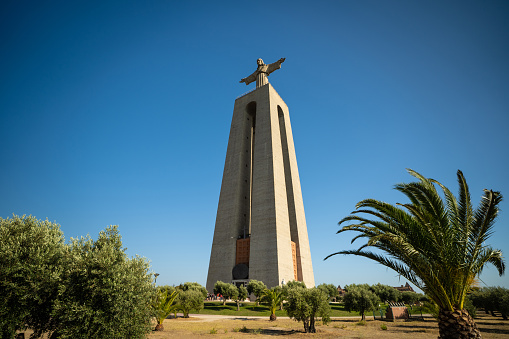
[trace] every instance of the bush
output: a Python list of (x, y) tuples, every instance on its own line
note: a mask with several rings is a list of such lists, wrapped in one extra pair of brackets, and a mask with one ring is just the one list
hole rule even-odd
[(377, 295), (381, 301), (386, 302), (397, 302), (401, 300), (402, 294), (401, 292), (392, 287), (391, 286), (378, 283), (378, 284), (370, 286), (369, 289)]
[(62, 276), (62, 282), (59, 288), (59, 294), (52, 317), (58, 325), (57, 332), (61, 338), (143, 338), (151, 329), (151, 320), (154, 315), (153, 306), (156, 299), (156, 290), (152, 283), (152, 275), (149, 271), (149, 265), (146, 259), (138, 257), (130, 259), (126, 255), (116, 226), (110, 226), (105, 231), (101, 231), (97, 241), (93, 241), (89, 236), (71, 240), (66, 256), (66, 261)]
[(288, 289), (287, 302), (284, 307), (289, 317), (293, 318), (297, 321), (302, 321), (304, 325), (304, 329), (306, 333), (316, 333), (315, 320), (317, 317), (321, 317), (324, 324), (330, 322), (330, 310), (328, 295), (320, 289), (315, 287), (310, 289), (298, 287)]
[(31, 216), (14, 217), (0, 220), (0, 338), (14, 338), (15, 332), (31, 327), (39, 337), (42, 332), (53, 330), (57, 324), (51, 316), (55, 301), (58, 294), (58, 283), (63, 266), (62, 262), (65, 251), (64, 237), (58, 224), (52, 223), (47, 220), (43, 221)]
[[(183, 313), (184, 318), (188, 318), (190, 311), (194, 310), (198, 311), (204, 307), (204, 300), (206, 296), (206, 291), (200, 284), (196, 283), (186, 283), (182, 288), (182, 290), (179, 294), (177, 301), (178, 307)], [(205, 290), (205, 297), (203, 292)]]
[(343, 302), (347, 311), (357, 311), (361, 314), (362, 320), (365, 320), (365, 312), (375, 310), (380, 302), (380, 300), (376, 294), (371, 291), (367, 285), (355, 285), (353, 284), (346, 287), (348, 291), (343, 298)]
[(40, 221), (33, 217), (19, 217), (15, 216), (11, 219), (0, 219), (0, 337), (5, 338), (13, 338), (16, 330), (30, 328), (34, 330), (33, 337), (38, 337), (44, 332), (54, 332), (55, 337), (70, 338), (142, 338), (151, 328), (151, 320), (154, 314), (156, 291), (153, 285), (148, 262), (143, 258), (138, 257), (130, 259), (126, 255), (116, 226), (111, 226), (100, 233), (96, 242), (89, 237), (71, 240), (70, 244), (66, 245), (59, 225), (47, 221)]
[(316, 287), (322, 290), (328, 295), (329, 299), (329, 300), (336, 299), (338, 295), (338, 291), (336, 286), (332, 284), (327, 284), (323, 283), (319, 285)]
[(254, 294), (256, 298), (256, 305), (260, 304), (258, 299), (263, 295), (263, 294), (267, 287), (262, 281), (260, 281), (253, 279), (254, 280), (250, 280), (247, 286), (247, 290), (249, 294)]

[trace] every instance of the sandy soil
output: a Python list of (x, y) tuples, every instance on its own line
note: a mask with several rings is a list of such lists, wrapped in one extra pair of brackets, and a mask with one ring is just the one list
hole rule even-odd
[[(166, 330), (159, 332), (152, 332), (147, 338), (152, 339), (175, 338), (193, 338), (205, 336), (220, 338), (272, 338), (279, 335), (288, 338), (303, 338), (307, 337), (320, 338), (376, 338), (407, 339), (438, 338), (438, 329), (437, 322), (431, 318), (424, 318), (424, 320), (414, 320), (403, 322), (387, 322), (376, 320), (368, 320), (364, 326), (358, 325), (359, 319), (353, 318), (336, 318), (326, 326), (318, 323), (316, 334), (303, 334), (303, 324), (286, 318), (279, 318), (274, 322), (270, 322), (267, 318), (251, 317), (212, 316), (206, 315), (193, 315), (188, 319), (181, 318), (175, 319), (166, 319), (163, 324)], [(505, 321), (500, 317), (487, 316), (482, 313), (476, 320), (484, 339), (509, 338), (509, 321)], [(387, 330), (382, 330), (382, 324), (387, 325)]]
[[(280, 317), (274, 322), (270, 322), (267, 317), (263, 317), (202, 315), (192, 315), (187, 319), (182, 318), (172, 319), (166, 319), (164, 323), (165, 331), (153, 331), (148, 335), (147, 339), (186, 338), (206, 337), (213, 338), (274, 338), (274, 336), (282, 336), (286, 338), (344, 338), (409, 339), (438, 338), (438, 323), (432, 318), (426, 317), (422, 320), (414, 320), (403, 322), (388, 322), (368, 319), (365, 326), (358, 325), (359, 317), (345, 318), (334, 318), (332, 322), (326, 326), (318, 322), (316, 334), (303, 334), (303, 324), (290, 319)], [(505, 321), (500, 317), (495, 317), (482, 313), (475, 320), (482, 333), (484, 339), (509, 339), (509, 321)], [(32, 331), (25, 331), (25, 338), (29, 337)], [(386, 330), (381, 329), (383, 323), (387, 326)]]

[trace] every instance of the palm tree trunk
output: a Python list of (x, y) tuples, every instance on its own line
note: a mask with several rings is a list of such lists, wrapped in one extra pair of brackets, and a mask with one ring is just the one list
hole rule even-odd
[(462, 310), (448, 311), (440, 309), (438, 318), (439, 332), (439, 339), (465, 339), (482, 338), (481, 334), (475, 322), (465, 309)]

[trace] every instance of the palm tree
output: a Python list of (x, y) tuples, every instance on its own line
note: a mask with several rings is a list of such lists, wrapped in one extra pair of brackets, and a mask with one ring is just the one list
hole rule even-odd
[(176, 312), (176, 307), (177, 309), (178, 305), (174, 304), (174, 302), (178, 295), (178, 291), (174, 290), (171, 294), (167, 294), (169, 293), (168, 289), (160, 289), (158, 293), (159, 293), (155, 311), (156, 315), (157, 324), (155, 330), (158, 331), (163, 331), (164, 329), (163, 322), (171, 313)]
[(266, 289), (263, 294), (262, 301), (267, 303), (269, 307), (271, 313), (270, 317), (270, 321), (275, 321), (277, 318), (275, 314), (276, 311), (280, 306), (283, 301), (283, 296), (281, 291), (274, 288), (272, 289)]
[[(499, 210), (498, 205), (502, 200), (502, 194), (486, 189), (477, 210), (472, 208), (468, 186), (462, 172), (458, 170), (459, 194), (458, 199), (443, 185), (435, 180), (426, 178), (413, 170), (407, 171), (420, 181), (404, 184), (398, 184), (394, 188), (409, 197), (410, 203), (393, 205), (372, 199), (360, 201), (356, 206), (357, 210), (340, 221), (339, 225), (353, 220), (354, 224), (344, 226), (337, 232), (354, 231), (361, 233), (353, 238), (352, 243), (359, 238), (367, 238), (367, 243), (356, 250), (345, 250), (334, 253), (325, 258), (338, 254), (351, 254), (366, 257), (390, 268), (406, 278), (425, 292), (428, 296), (439, 308), (439, 328), (440, 338), (480, 338), (481, 336), (476, 324), (464, 308), (465, 297), (474, 281), (480, 274), (487, 263), (493, 264), (497, 269), (500, 276), (504, 274), (505, 266), (501, 251), (488, 246), (486, 242), (492, 233), (492, 229)], [(381, 251), (373, 252), (365, 249), (371, 246)], [(441, 188), (442, 197), (437, 190), (437, 186)], [(359, 216), (358, 212), (368, 216)]]

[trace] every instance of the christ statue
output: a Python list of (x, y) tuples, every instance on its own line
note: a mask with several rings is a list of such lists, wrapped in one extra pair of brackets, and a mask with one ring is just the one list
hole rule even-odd
[(248, 85), (256, 80), (256, 89), (268, 83), (268, 78), (267, 80), (268, 75), (276, 70), (281, 68), (281, 64), (285, 61), (285, 58), (282, 58), (275, 62), (271, 64), (265, 65), (260, 57), (257, 61), (258, 66), (256, 71), (247, 77), (240, 80), (240, 83), (244, 82)]

